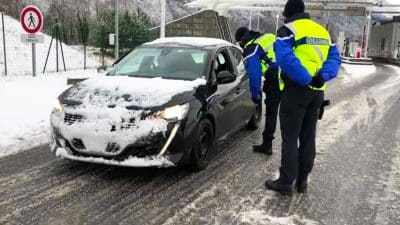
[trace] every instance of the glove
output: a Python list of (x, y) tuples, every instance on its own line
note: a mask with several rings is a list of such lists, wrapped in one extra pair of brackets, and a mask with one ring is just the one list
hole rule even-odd
[(262, 100), (262, 98), (261, 94), (257, 95), (256, 97), (252, 97), (252, 101), (256, 104), (259, 105), (257, 104), (261, 104)]
[(321, 74), (317, 74), (319, 75), (313, 77), (312, 80), (309, 85), (311, 85), (313, 87), (317, 88), (321, 88), (323, 85), (324, 87), (325, 81), (322, 75)]

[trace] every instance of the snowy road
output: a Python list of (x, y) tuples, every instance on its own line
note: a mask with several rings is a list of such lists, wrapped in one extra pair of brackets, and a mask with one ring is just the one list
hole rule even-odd
[[(384, 224), (400, 224), (400, 68), (378, 64), (375, 74), (365, 77), (342, 73), (342, 77), (330, 86), (327, 95), (334, 104), (327, 110), (325, 120), (319, 124), (319, 129), (317, 162), (311, 178), (308, 194), (283, 197), (264, 189), (263, 182), (276, 174), (280, 159), (278, 151), (270, 158), (251, 152), (251, 145), (259, 140), (261, 131), (254, 132), (242, 131), (218, 146), (218, 154), (206, 171), (194, 174), (174, 168), (166, 169), (129, 169), (69, 162), (54, 158), (49, 152), (47, 146), (40, 147), (12, 156), (0, 159), (0, 224), (205, 224)], [(279, 150), (280, 139), (276, 140), (274, 148)]]

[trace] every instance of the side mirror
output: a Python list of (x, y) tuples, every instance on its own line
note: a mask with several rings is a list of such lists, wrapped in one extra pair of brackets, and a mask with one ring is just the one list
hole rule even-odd
[(102, 65), (104, 66), (101, 66), (97, 68), (97, 72), (105, 72), (108, 68), (108, 66), (106, 65)]
[(226, 84), (234, 82), (236, 79), (236, 75), (228, 71), (221, 71), (221, 72), (217, 74), (217, 80), (218, 84)]

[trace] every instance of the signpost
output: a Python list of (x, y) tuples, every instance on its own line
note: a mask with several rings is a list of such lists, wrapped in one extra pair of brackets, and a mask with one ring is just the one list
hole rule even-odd
[(38, 43), (43, 43), (44, 39), (43, 35), (37, 35), (36, 33), (40, 32), (42, 28), (43, 24), (43, 16), (41, 12), (37, 7), (30, 5), (23, 9), (20, 15), (20, 21), (23, 28), (27, 34), (21, 34), (21, 41), (25, 43), (32, 43), (32, 62), (33, 76), (36, 76), (36, 48), (35, 44)]
[(4, 17), (4, 13), (1, 13), (2, 27), (3, 42), (4, 56), (4, 70), (5, 68), (4, 72), (6, 76), (7, 74), (7, 59), (6, 48), (5, 31)]

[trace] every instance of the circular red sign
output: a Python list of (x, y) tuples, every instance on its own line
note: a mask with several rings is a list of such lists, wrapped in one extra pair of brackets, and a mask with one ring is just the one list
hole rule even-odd
[[(34, 34), (41, 31), (43, 24), (43, 16), (41, 12), (37, 7), (33, 6), (26, 6), (22, 11), (20, 15), (20, 21), (23, 28), (26, 32), (30, 34)], [(26, 16), (28, 13), (32, 13), (29, 15), (31, 16), (27, 21)], [(33, 14), (37, 17), (35, 18), (33, 15)], [(36, 18), (37, 18), (38, 21), (35, 21)]]

